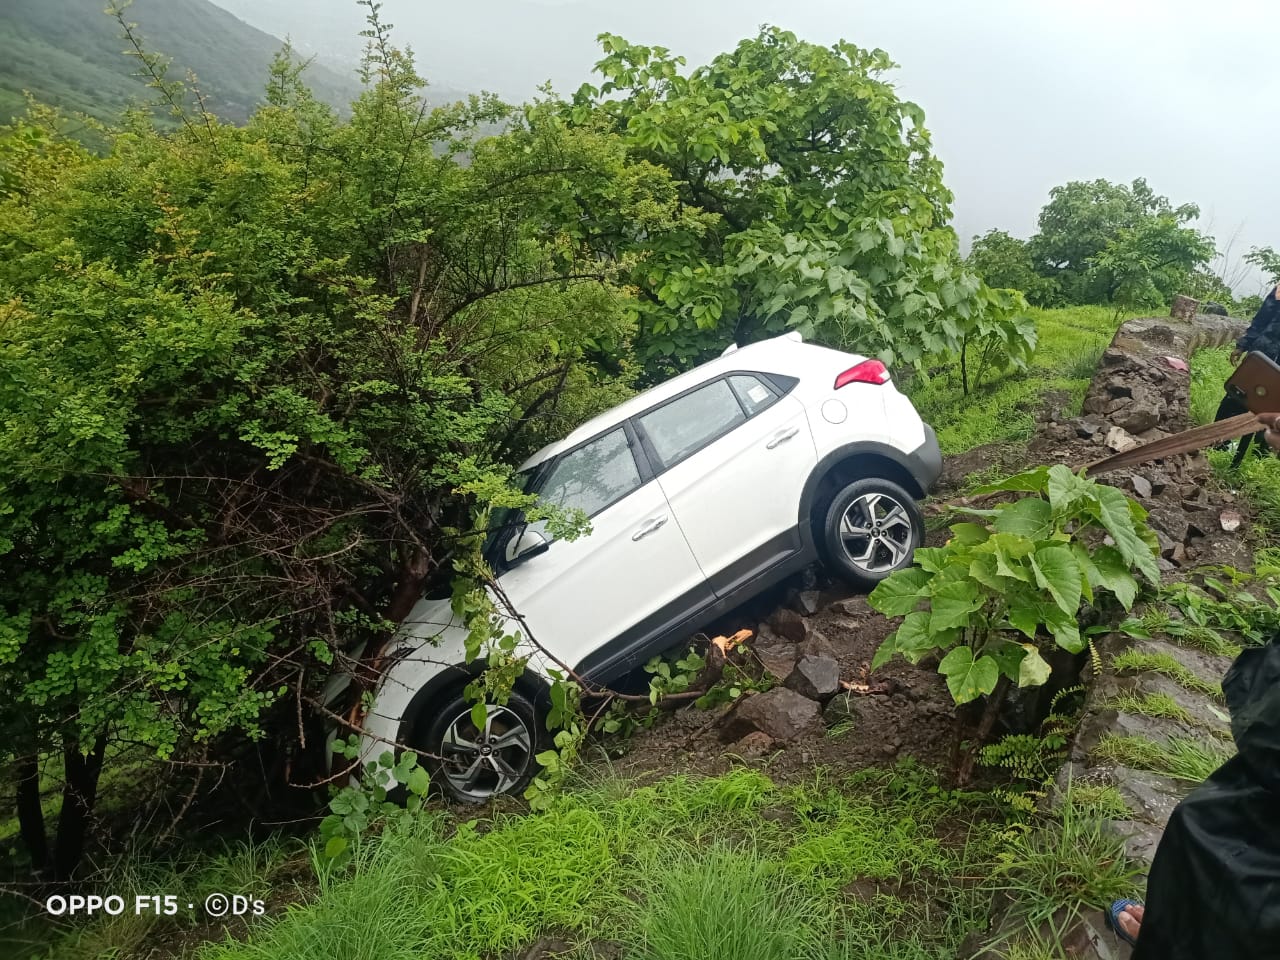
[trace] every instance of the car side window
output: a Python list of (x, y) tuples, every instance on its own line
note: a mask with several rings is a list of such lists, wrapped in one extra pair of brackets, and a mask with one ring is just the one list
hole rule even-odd
[(746, 374), (737, 374), (729, 377), (729, 383), (745, 409), (749, 417), (753, 416), (772, 405), (779, 398), (772, 388), (757, 377)]
[(671, 467), (747, 420), (747, 416), (727, 380), (721, 379), (664, 405), (639, 418), (657, 456), (665, 467)]
[(623, 429), (619, 427), (576, 449), (565, 456), (553, 467), (538, 493), (541, 499), (557, 506), (580, 509), (589, 516), (596, 514), (641, 486), (641, 480), (637, 465)]

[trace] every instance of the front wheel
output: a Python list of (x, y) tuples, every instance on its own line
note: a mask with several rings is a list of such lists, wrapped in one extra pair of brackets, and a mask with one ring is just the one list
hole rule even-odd
[(896, 571), (910, 565), (915, 550), (923, 541), (925, 528), (923, 515), (913, 497), (899, 485), (885, 479), (869, 478), (855, 481), (836, 494), (827, 511), (822, 529), (827, 558), (836, 573), (856, 587), (869, 590)]
[(513, 690), (505, 705), (487, 703), (485, 723), (478, 729), (471, 717), (472, 703), (459, 691), (436, 711), (422, 739), (422, 749), (432, 757), (427, 764), (434, 780), (449, 798), (466, 803), (482, 803), (499, 794), (521, 792), (537, 772), (536, 755), (544, 749), (546, 739), (537, 709), (528, 699)]

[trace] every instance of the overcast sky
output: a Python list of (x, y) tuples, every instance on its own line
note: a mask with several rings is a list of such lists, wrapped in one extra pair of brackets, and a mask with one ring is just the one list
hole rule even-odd
[[(903, 95), (921, 104), (955, 198), (955, 226), (964, 241), (995, 226), (1028, 237), (1050, 187), (1074, 179), (1130, 180), (1141, 175), (1176, 203), (1193, 201), (1202, 208), (1201, 224), (1235, 260), (1252, 245), (1280, 245), (1280, 207), (1275, 180), (1280, 147), (1280, 118), (1267, 110), (1280, 102), (1280, 62), (1265, 0), (810, 0), (474, 0), (444, 4), (429, 0), (383, 0), (384, 19), (396, 25), (395, 39), (414, 48), (423, 72), (442, 87), (491, 90), (521, 100), (547, 80), (565, 94), (590, 77), (599, 32), (616, 32), (634, 41), (667, 46), (697, 66), (770, 22), (824, 45), (843, 38), (862, 46), (884, 48), (901, 67), (893, 77)], [(353, 0), (214, 0), (256, 26), (332, 57), (356, 55), (363, 12)]]

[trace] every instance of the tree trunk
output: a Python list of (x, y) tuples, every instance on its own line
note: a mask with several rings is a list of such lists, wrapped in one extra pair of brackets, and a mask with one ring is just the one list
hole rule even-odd
[(88, 755), (81, 752), (79, 742), (69, 740), (64, 747), (64, 767), (66, 780), (62, 808), (58, 823), (54, 868), (56, 879), (62, 881), (70, 879), (83, 855), (89, 817), (96, 803), (98, 783), (107, 739), (103, 736), (96, 740)]
[(957, 774), (957, 787), (966, 787), (970, 781), (978, 752), (990, 735), (1010, 687), (1010, 679), (1002, 674), (994, 690), (988, 699), (985, 709), (975, 734), (974, 742), (963, 758)]
[(17, 790), (16, 803), (20, 834), (29, 854), (33, 872), (38, 875), (43, 874), (49, 864), (49, 850), (40, 795), (40, 770), (39, 755), (35, 753), (20, 759), (17, 764)]
[(962, 380), (962, 394), (967, 397), (969, 393), (969, 385), (967, 367), (967, 355), (968, 337), (966, 336), (962, 341), (960, 356), (960, 365)]

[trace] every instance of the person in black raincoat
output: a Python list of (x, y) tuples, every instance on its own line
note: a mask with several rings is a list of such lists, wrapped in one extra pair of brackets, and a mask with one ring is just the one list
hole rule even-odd
[[(1231, 358), (1233, 365), (1237, 364), (1243, 354), (1254, 351), (1260, 352), (1280, 364), (1280, 285), (1268, 292), (1247, 330), (1238, 340)], [(1221, 402), (1215, 417), (1216, 422), (1247, 412), (1247, 407), (1238, 399), (1227, 393)], [(1252, 443), (1260, 443), (1260, 435), (1249, 434), (1240, 439), (1232, 466), (1238, 468)]]
[[(1134, 904), (1112, 913), (1118, 925), (1137, 937), (1132, 960), (1280, 960), (1280, 638), (1278, 634), (1267, 646), (1243, 651), (1223, 679), (1223, 690), (1231, 715), (1231, 730), (1239, 752), (1186, 797), (1173, 812), (1151, 865), (1145, 907)], [(1280, 414), (1263, 415), (1268, 443), (1280, 450), (1280, 434), (1275, 431)]]

